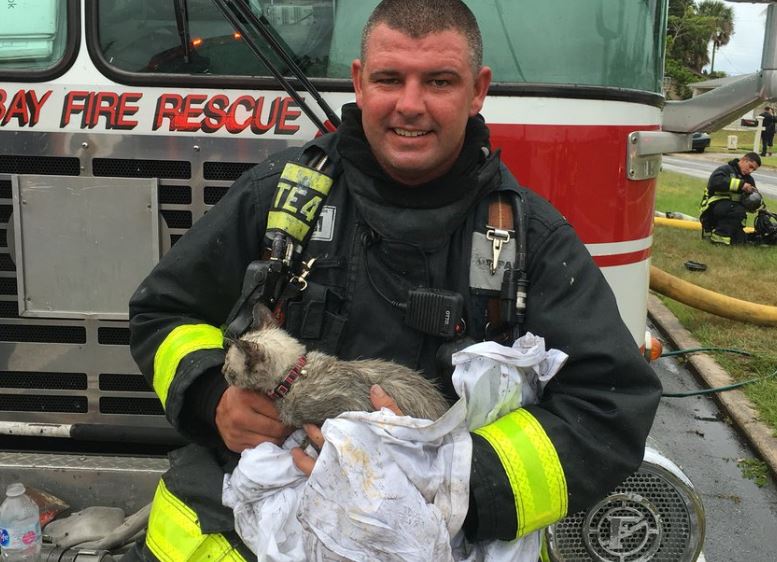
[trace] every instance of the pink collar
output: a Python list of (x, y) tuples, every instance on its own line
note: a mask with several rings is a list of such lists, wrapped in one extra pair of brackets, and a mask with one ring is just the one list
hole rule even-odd
[(280, 383), (272, 390), (267, 392), (267, 396), (273, 400), (282, 399), (290, 390), (293, 383), (307, 372), (303, 368), (306, 363), (306, 357), (303, 355), (298, 358), (296, 363), (289, 371), (284, 380)]

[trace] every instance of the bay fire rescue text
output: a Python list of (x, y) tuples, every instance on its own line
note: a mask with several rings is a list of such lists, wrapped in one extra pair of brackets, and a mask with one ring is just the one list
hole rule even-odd
[[(20, 89), (15, 92), (0, 88), (0, 127), (11, 126), (33, 128), (39, 124), (46, 111), (58, 111), (58, 125), (60, 129), (72, 129), (76, 126), (80, 129), (131, 130), (138, 128), (153, 130), (212, 133), (223, 130), (231, 134), (238, 134), (248, 129), (255, 134), (273, 133), (279, 135), (292, 135), (300, 129), (294, 122), (302, 115), (296, 102), (289, 96), (268, 97), (243, 95), (232, 98), (224, 94), (192, 94), (162, 93), (153, 102), (145, 101), (142, 92), (126, 92), (75, 90), (66, 91), (61, 99), (61, 109), (53, 107), (53, 90), (40, 91)], [(153, 103), (153, 114), (147, 117), (148, 124), (139, 121), (152, 110), (149, 103)]]

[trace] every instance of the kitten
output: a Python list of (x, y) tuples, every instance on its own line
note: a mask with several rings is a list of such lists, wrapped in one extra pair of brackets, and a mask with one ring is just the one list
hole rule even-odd
[[(369, 395), (372, 384), (378, 384), (393, 398), (404, 415), (435, 420), (449, 408), (448, 402), (434, 384), (415, 371), (404, 366), (384, 360), (362, 360), (344, 361), (317, 351), (307, 352), (302, 344), (278, 326), (269, 309), (260, 305), (254, 312), (255, 323), (261, 327), (247, 333), (238, 340), (233, 341), (227, 351), (223, 372), (230, 385), (271, 394), (295, 367), (301, 374), (291, 385), (283, 397), (275, 401), (281, 421), (289, 427), (300, 427), (305, 423), (320, 425), (328, 418), (333, 418), (345, 411), (374, 411)], [(301, 357), (305, 357), (303, 366), (298, 365)]]

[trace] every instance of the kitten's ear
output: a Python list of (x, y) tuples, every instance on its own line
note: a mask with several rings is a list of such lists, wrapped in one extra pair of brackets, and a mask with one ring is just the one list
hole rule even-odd
[(280, 327), (275, 317), (270, 309), (262, 303), (257, 303), (254, 307), (252, 313), (252, 329), (256, 330), (265, 328)]

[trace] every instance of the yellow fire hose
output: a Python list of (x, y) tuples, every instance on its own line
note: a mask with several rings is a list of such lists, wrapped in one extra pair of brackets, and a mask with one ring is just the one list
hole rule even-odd
[(652, 265), (650, 271), (650, 288), (655, 291), (689, 306), (723, 317), (744, 322), (767, 326), (777, 326), (777, 307), (757, 304), (727, 296), (705, 289), (671, 275)]
[[(661, 217), (654, 217), (654, 224), (671, 227), (697, 231), (701, 230), (701, 223), (697, 221), (686, 220), (682, 219), (676, 219)], [(752, 232), (754, 228), (750, 227), (744, 227), (745, 232)]]

